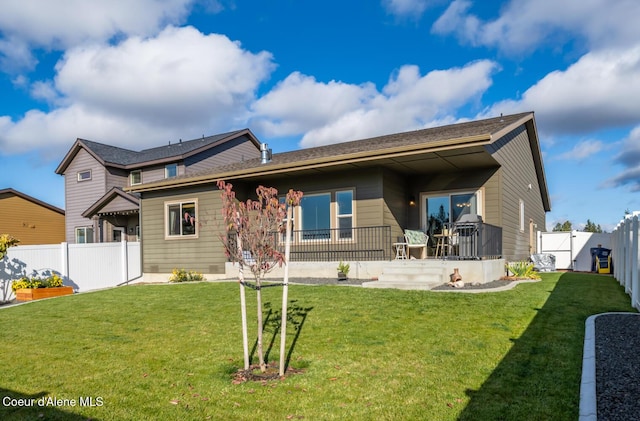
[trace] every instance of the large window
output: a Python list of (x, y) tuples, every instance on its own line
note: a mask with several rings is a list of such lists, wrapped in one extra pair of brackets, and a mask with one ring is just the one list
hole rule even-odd
[(320, 239), (325, 239), (330, 238), (331, 218), (331, 193), (324, 193), (322, 194), (314, 194), (302, 197), (300, 206), (301, 224), (301, 228), (303, 231), (303, 239), (307, 240)]
[(79, 227), (75, 229), (76, 244), (80, 244), (89, 243), (93, 243), (93, 228), (91, 227)]
[(189, 200), (191, 201), (165, 203), (166, 231), (166, 238), (181, 238), (187, 236), (197, 236), (197, 200)]
[(340, 191), (312, 194), (303, 196), (300, 205), (299, 221), (297, 226), (302, 232), (301, 240), (324, 240), (331, 239), (333, 234), (334, 239), (352, 239), (353, 235), (354, 217), (353, 190), (345, 190)]

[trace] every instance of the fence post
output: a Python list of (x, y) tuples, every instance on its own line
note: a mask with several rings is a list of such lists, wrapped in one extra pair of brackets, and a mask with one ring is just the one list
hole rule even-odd
[(123, 235), (123, 237), (121, 241), (121, 253), (122, 275), (122, 283), (124, 283), (128, 282), (128, 251), (127, 242)]
[(63, 279), (68, 280), (69, 278), (69, 248), (67, 242), (62, 242), (60, 245), (61, 265), (61, 269), (62, 273), (61, 274)]
[(631, 296), (631, 305), (637, 308), (638, 302), (638, 293), (640, 293), (638, 290), (638, 215), (634, 213), (631, 226)]

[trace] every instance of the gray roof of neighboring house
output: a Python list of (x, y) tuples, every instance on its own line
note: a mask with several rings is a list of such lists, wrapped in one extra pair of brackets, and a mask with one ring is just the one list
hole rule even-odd
[(191, 140), (172, 143), (162, 146), (136, 151), (79, 138), (56, 169), (56, 173), (62, 174), (79, 149), (83, 147), (104, 165), (121, 167), (142, 166), (159, 161), (175, 158), (180, 159), (208, 148), (245, 134), (259, 147), (259, 142), (248, 129), (234, 131)]

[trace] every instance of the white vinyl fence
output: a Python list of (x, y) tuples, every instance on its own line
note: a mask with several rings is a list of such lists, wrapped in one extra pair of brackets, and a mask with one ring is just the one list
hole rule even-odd
[(601, 247), (611, 249), (612, 247), (612, 234), (608, 233), (594, 233), (578, 231), (572, 231), (570, 232), (538, 232), (537, 253), (544, 253), (553, 254), (556, 258), (556, 269), (561, 270), (565, 270), (582, 271), (586, 272), (591, 271), (592, 263), (591, 248)]
[(640, 297), (639, 264), (640, 257), (639, 250), (640, 233), (639, 226), (639, 220), (640, 212), (635, 212), (631, 215), (628, 215), (621, 221), (613, 232), (612, 251), (614, 274), (615, 279), (625, 288), (626, 293), (631, 296), (631, 303), (634, 308), (640, 310)]
[(54, 272), (59, 274), (64, 280), (64, 284), (73, 287), (75, 291), (82, 292), (116, 286), (126, 283), (141, 276), (141, 256), (140, 243), (123, 241), (119, 243), (66, 244), (17, 246), (9, 248), (6, 256), (0, 263), (0, 301), (7, 301), (13, 298), (11, 287), (11, 281), (26, 275), (43, 274)]

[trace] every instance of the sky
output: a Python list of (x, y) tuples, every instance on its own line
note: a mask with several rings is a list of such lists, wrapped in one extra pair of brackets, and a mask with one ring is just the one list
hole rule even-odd
[(589, 220), (611, 232), (628, 211), (640, 211), (640, 24), (640, 3), (636, 0), (507, 0), (503, 1), (441, 0), (298, 1), (294, 0), (2, 0), (0, 20), (0, 189), (12, 188), (64, 209), (64, 179), (54, 171), (77, 137), (136, 150), (249, 127), (274, 153), (526, 111), (534, 111), (553, 210), (547, 214), (547, 229), (567, 220), (578, 230)]

